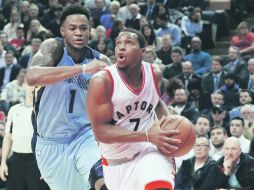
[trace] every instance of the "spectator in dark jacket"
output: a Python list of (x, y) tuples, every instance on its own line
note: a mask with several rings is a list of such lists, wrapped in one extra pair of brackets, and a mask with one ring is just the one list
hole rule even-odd
[(254, 158), (247, 154), (242, 153), (241, 151), (240, 144), (239, 140), (235, 137), (230, 137), (225, 141), (224, 146), (224, 155), (216, 164), (214, 168), (214, 171), (212, 171), (214, 177), (213, 178), (213, 183), (215, 186), (215, 188), (233, 189), (246, 190), (253, 190), (254, 188)]
[(214, 190), (214, 188), (212, 182), (214, 180), (210, 177), (213, 177), (211, 172), (215, 163), (215, 162), (210, 156), (209, 158), (210, 143), (209, 139), (205, 136), (199, 136), (196, 140), (194, 147), (194, 152), (195, 156), (187, 160), (183, 161), (183, 162), (176, 176), (175, 186), (175, 190)]

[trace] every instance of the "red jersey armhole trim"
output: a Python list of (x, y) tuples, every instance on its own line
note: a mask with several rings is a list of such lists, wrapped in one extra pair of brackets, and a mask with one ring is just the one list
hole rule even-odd
[(114, 89), (114, 84), (112, 75), (109, 70), (105, 69), (105, 70), (108, 74), (108, 75), (110, 78), (112, 86), (110, 94), (111, 96), (112, 97)]
[(155, 87), (156, 87), (157, 92), (160, 98), (161, 95), (160, 92), (158, 85), (156, 76), (154, 72), (154, 69), (151, 63), (150, 65), (153, 77)]
[(157, 180), (159, 181), (154, 181), (147, 184), (146, 183), (145, 190), (153, 190), (159, 188), (157, 189), (162, 188), (166, 188), (170, 190), (173, 190), (172, 184), (170, 182), (161, 180)]

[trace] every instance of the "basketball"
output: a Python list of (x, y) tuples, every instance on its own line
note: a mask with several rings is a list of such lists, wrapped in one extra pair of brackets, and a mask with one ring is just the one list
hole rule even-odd
[(178, 115), (170, 115), (166, 117), (166, 121), (163, 123), (160, 126), (162, 130), (173, 130), (171, 129), (179, 130), (181, 134), (175, 135), (173, 137), (181, 140), (181, 143), (177, 144), (175, 144), (179, 149), (173, 152), (168, 156), (173, 157), (178, 157), (183, 155), (187, 153), (193, 148), (196, 138), (196, 132), (194, 127), (191, 121), (190, 121), (185, 117)]

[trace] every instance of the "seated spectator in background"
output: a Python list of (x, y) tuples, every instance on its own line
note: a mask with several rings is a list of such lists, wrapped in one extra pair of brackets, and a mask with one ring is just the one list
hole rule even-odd
[(249, 57), (254, 55), (254, 33), (250, 32), (249, 29), (248, 23), (244, 21), (239, 24), (237, 28), (237, 35), (232, 37), (231, 41), (231, 45), (234, 46), (238, 47), (240, 50), (241, 55), (251, 55), (247, 57)]
[(118, 19), (114, 22), (114, 23), (112, 27), (112, 28), (109, 38), (110, 36), (110, 39), (113, 43), (113, 48), (114, 46), (116, 37), (117, 37), (121, 30), (125, 27), (122, 20)]
[(181, 89), (176, 89), (175, 92), (174, 98), (174, 102), (173, 107), (174, 105), (175, 110), (178, 114), (183, 116), (189, 119), (192, 123), (196, 123), (196, 121), (199, 115), (199, 112), (196, 106), (188, 102), (188, 96), (187, 91), (183, 88), (179, 88)]
[(9, 19), (9, 23), (8, 23), (4, 26), (3, 31), (7, 34), (9, 42), (10, 41), (13, 39), (17, 38), (16, 34), (16, 30), (20, 23), (20, 12), (16, 11), (18, 10), (13, 9), (11, 12), (11, 14)]
[(18, 74), (16, 79), (10, 82), (5, 86), (0, 95), (0, 99), (6, 102), (7, 107), (8, 105), (8, 111), (9, 109), (9, 108), (16, 104), (24, 102), (25, 98), (25, 90), (24, 85), (25, 75), (26, 73), (24, 69), (20, 69), (19, 73)]
[(107, 14), (111, 13), (110, 12), (105, 2), (105, 0), (95, 0), (95, 7), (90, 9), (90, 11), (93, 23), (93, 27), (96, 28), (99, 24), (100, 26), (100, 19), (103, 15)]
[(169, 79), (173, 77), (178, 77), (182, 72), (182, 64), (183, 52), (181, 48), (179, 47), (174, 47), (172, 50), (171, 55), (172, 63), (171, 63), (168, 65), (166, 65), (165, 70), (163, 72), (163, 77), (167, 79)]
[(220, 159), (217, 162), (212, 172), (214, 177), (212, 181), (215, 188), (213, 189), (244, 189), (249, 190), (254, 189), (254, 158), (247, 154), (243, 154), (241, 150), (241, 148), (239, 140), (235, 137), (230, 137), (225, 140), (224, 147), (223, 146), (224, 152), (224, 156)]
[(161, 49), (157, 51), (156, 52), (158, 58), (162, 60), (162, 64), (167, 65), (171, 63), (172, 63), (171, 54), (173, 45), (172, 47), (172, 40), (171, 35), (167, 34), (166, 34), (162, 36), (161, 41), (162, 45), (161, 43)]
[(228, 121), (227, 112), (223, 106), (219, 105), (214, 105), (216, 106), (213, 106), (212, 110), (209, 115), (211, 120), (212, 125), (211, 123), (212, 128), (215, 127), (221, 127), (225, 128), (228, 134), (230, 134), (229, 124)]
[(151, 46), (147, 46), (145, 49), (144, 53), (144, 57), (143, 60), (147, 62), (152, 64), (152, 65), (157, 67), (163, 72), (165, 68), (165, 65), (163, 65), (161, 60), (157, 57), (156, 52), (155, 52), (153, 47)]
[(237, 117), (233, 118), (230, 122), (230, 131), (231, 135), (239, 139), (241, 150), (244, 153), (248, 153), (250, 148), (250, 140), (248, 140), (248, 139), (244, 137), (243, 133), (244, 129), (244, 119), (243, 119), (240, 117)]
[(109, 50), (108, 44), (106, 39), (100, 39), (99, 41), (98, 39), (97, 46), (95, 48), (97, 51), (107, 56), (113, 53), (113, 52), (110, 48)]
[(245, 89), (242, 89), (240, 92), (239, 98), (240, 106), (234, 107), (230, 112), (229, 110), (229, 114), (230, 120), (235, 117), (240, 117), (241, 115), (241, 111), (240, 111), (243, 106), (247, 104), (251, 104), (252, 100), (252, 95), (250, 91)]
[(249, 155), (253, 157), (254, 157), (254, 137), (251, 141)]
[(247, 66), (248, 71), (245, 73), (244, 77), (239, 80), (239, 84), (240, 88), (244, 89), (248, 89), (249, 90), (253, 93), (254, 93), (254, 58), (250, 58), (252, 59), (249, 59), (248, 64), (248, 68)]
[(201, 13), (201, 9), (198, 7), (196, 7), (191, 10), (189, 15), (187, 16), (182, 17), (181, 22), (181, 29), (183, 33), (184, 37), (183, 35), (181, 42), (181, 46), (185, 49), (186, 49), (186, 54), (190, 53), (191, 49), (191, 39), (196, 36), (197, 36), (202, 32), (203, 28), (203, 23)]
[(175, 184), (175, 190), (192, 190), (190, 189), (199, 190), (214, 190), (214, 188), (212, 184), (214, 180), (210, 177), (214, 177), (213, 176), (211, 172), (215, 163), (215, 161), (209, 156), (210, 144), (208, 137), (204, 136), (198, 136), (194, 145), (194, 157), (191, 158), (183, 161), (181, 166), (178, 172), (177, 172)]
[(140, 30), (140, 20), (141, 18), (140, 9), (139, 5), (133, 3), (133, 4), (130, 5), (129, 8), (131, 14), (131, 18), (128, 18), (125, 23), (125, 26), (131, 28), (133, 28), (137, 30)]
[(5, 32), (1, 31), (0, 32), (0, 39), (3, 46), (4, 50), (8, 51), (9, 50), (13, 51), (15, 56), (16, 56), (16, 51), (15, 47), (11, 44), (9, 42), (8, 36)]
[(63, 7), (61, 4), (59, 4), (57, 5), (53, 7), (52, 6), (53, 16), (48, 22), (48, 26), (47, 28), (49, 32), (52, 36), (53, 37), (61, 37), (60, 28), (60, 17), (62, 13)]
[(208, 116), (204, 115), (202, 115), (198, 117), (195, 124), (196, 135), (199, 136), (209, 136), (209, 133), (211, 129), (210, 118), (209, 120)]
[(228, 111), (233, 109), (235, 107), (239, 106), (239, 101), (240, 89), (236, 82), (236, 75), (235, 77), (234, 73), (227, 73), (224, 78), (224, 80), (225, 84), (219, 89), (217, 90), (220, 92), (223, 94), (224, 94), (224, 105), (225, 107)]
[(200, 38), (198, 37), (193, 37), (191, 41), (191, 46), (192, 52), (184, 57), (184, 60), (189, 61), (191, 61), (193, 65), (194, 71), (197, 74), (201, 76), (205, 73), (209, 72), (210, 71), (211, 63), (211, 59), (210, 54), (201, 50), (201, 45), (202, 43)]
[(222, 60), (220, 56), (213, 56), (212, 59), (211, 67), (211, 71), (208, 73), (203, 75), (202, 78), (202, 90), (204, 94), (209, 96), (215, 91), (222, 87), (222, 86), (224, 83), (225, 72), (223, 70)]
[(102, 17), (100, 19), (100, 24), (104, 26), (105, 27), (107, 31), (112, 29), (113, 25), (113, 24), (116, 20), (117, 16), (118, 18), (118, 14), (120, 7), (120, 3), (118, 1), (114, 0), (110, 2), (110, 6), (109, 9), (110, 13), (102, 15)]
[(240, 110), (240, 117), (243, 118), (244, 122), (244, 129), (243, 133), (244, 137), (245, 137), (249, 140), (251, 141), (254, 137), (254, 105), (250, 104), (246, 104), (242, 106)]
[(148, 24), (145, 24), (141, 29), (141, 31), (145, 38), (147, 43), (147, 46), (152, 46), (153, 48), (160, 49), (158, 46), (160, 45), (158, 44), (156, 36), (152, 26)]
[[(158, 3), (158, 0), (157, 2), (158, 6), (158, 10), (157, 14), (156, 14), (152, 24), (154, 29), (157, 30), (159, 27), (160, 21), (159, 17), (161, 16), (159, 15), (168, 15), (169, 20), (170, 22), (171, 18), (169, 18), (169, 9), (166, 7), (167, 6), (161, 3)], [(174, 23), (176, 22), (171, 22)]]
[(7, 84), (8, 83), (14, 80), (17, 76), (21, 67), (19, 64), (14, 64), (14, 52), (10, 50), (5, 53), (5, 57), (4, 57), (6, 65), (5, 67), (0, 68), (0, 92)]
[(192, 62), (188, 61), (184, 61), (183, 63), (182, 61), (182, 74), (181, 74), (177, 77), (184, 83), (185, 91), (186, 89), (189, 94), (188, 87), (188, 85), (190, 81), (195, 79), (199, 85), (201, 81), (200, 75), (199, 77), (198, 75), (194, 73)]
[[(210, 111), (211, 112), (213, 107), (218, 106), (216, 105), (223, 106), (224, 104), (224, 95), (221, 93), (216, 91), (214, 92), (210, 95), (210, 99), (212, 100), (209, 100), (207, 105), (206, 109), (202, 110), (201, 113), (203, 114), (210, 115)], [(208, 97), (203, 95), (205, 97), (208, 99)], [(212, 102), (209, 102), (210, 101)]]
[(37, 37), (41, 38), (42, 39), (43, 39), (43, 35), (46, 35), (44, 34), (49, 32), (48, 31), (45, 27), (41, 25), (40, 21), (36, 19), (35, 19), (31, 21), (30, 24), (29, 31), (28, 29), (26, 40), (28, 42), (30, 42), (32, 38)]
[(201, 79), (195, 78), (194, 78), (190, 80), (187, 87), (189, 93), (188, 100), (190, 102), (194, 104), (198, 109), (200, 111), (204, 110), (207, 103), (207, 97), (204, 96), (202, 91), (201, 88)]
[(247, 71), (246, 62), (242, 59), (240, 54), (240, 50), (239, 48), (235, 46), (231, 46), (228, 51), (228, 58), (225, 62), (224, 69), (225, 72), (234, 72), (238, 81), (245, 76)]
[(157, 17), (158, 23), (159, 28), (158, 29), (156, 32), (156, 36), (158, 37), (162, 37), (163, 35), (168, 34), (171, 36), (172, 40), (172, 45), (175, 46), (179, 46), (181, 43), (181, 30), (177, 25), (169, 23), (169, 16), (165, 14), (161, 15), (160, 15)]
[(42, 42), (43, 41), (39, 38), (33, 38), (31, 41), (30, 50), (27, 50), (28, 52), (21, 56), (19, 62), (20, 65), (25, 69), (30, 66), (31, 61), (33, 56), (36, 54), (39, 49), (40, 45)]
[(217, 161), (218, 160), (223, 156), (223, 148), (225, 141), (228, 137), (227, 132), (224, 127), (213, 127), (210, 132), (210, 137), (212, 145), (210, 150), (209, 154), (213, 159)]
[(171, 78), (168, 80), (164, 80), (165, 85), (165, 89), (163, 89), (162, 98), (162, 99), (166, 105), (169, 105), (167, 106), (174, 104), (175, 100), (174, 98), (175, 94), (175, 90), (177, 89), (184, 88), (184, 86), (181, 80), (176, 78)]
[(140, 12), (141, 14), (146, 16), (146, 20), (147, 19), (149, 23), (153, 24), (156, 17), (159, 11), (159, 7), (156, 1), (157, 0), (146, 0), (146, 4), (140, 6), (141, 10)]
[(17, 37), (11, 40), (10, 43), (11, 44), (14, 46), (18, 55), (19, 56), (20, 56), (26, 42), (24, 30), (24, 26), (23, 24), (19, 24), (19, 25), (16, 30), (16, 35)]
[(135, 0), (125, 0), (125, 5), (121, 7), (120, 6), (119, 13), (119, 20), (121, 20), (123, 24), (124, 26), (126, 21), (128, 18), (131, 18), (131, 14), (129, 8), (129, 6), (133, 3), (135, 3)]

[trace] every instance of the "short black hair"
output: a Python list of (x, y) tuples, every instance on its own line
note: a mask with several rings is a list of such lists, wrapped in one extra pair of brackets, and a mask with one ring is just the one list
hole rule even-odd
[(137, 39), (141, 48), (145, 48), (146, 46), (146, 41), (144, 35), (139, 31), (135, 29), (131, 28), (125, 28), (121, 30), (119, 34), (122, 32), (127, 32), (134, 33), (136, 34), (138, 38)]
[(210, 131), (210, 135), (212, 131), (217, 129), (222, 130), (222, 131), (224, 135), (228, 135), (228, 134), (225, 128), (220, 126), (214, 126), (216, 127), (212, 127)]
[(172, 53), (170, 54), (175, 53), (177, 53), (182, 56), (183, 56), (183, 51), (181, 47), (175, 47), (172, 49)]
[(89, 21), (90, 19), (90, 11), (85, 7), (80, 5), (76, 5), (76, 4), (74, 5), (70, 5), (64, 8), (62, 14), (60, 18), (60, 26), (62, 26), (63, 22), (66, 20), (67, 16), (77, 14), (85, 15)]
[(239, 118), (238, 116), (233, 118), (230, 120), (230, 124), (233, 120), (240, 120), (242, 124), (243, 128), (244, 126), (244, 119), (240, 117)]

